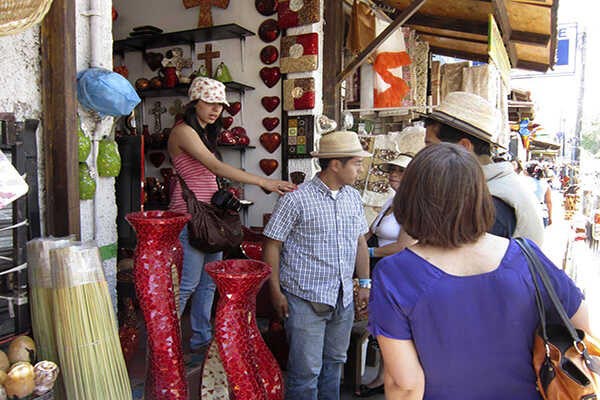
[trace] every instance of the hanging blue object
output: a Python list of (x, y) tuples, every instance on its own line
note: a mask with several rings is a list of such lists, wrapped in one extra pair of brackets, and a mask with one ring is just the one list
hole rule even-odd
[(112, 71), (101, 68), (90, 68), (78, 73), (77, 78), (77, 89), (78, 99), (82, 106), (95, 111), (102, 117), (108, 115), (114, 116), (129, 115), (141, 100), (134, 88), (128, 80), (121, 75)]

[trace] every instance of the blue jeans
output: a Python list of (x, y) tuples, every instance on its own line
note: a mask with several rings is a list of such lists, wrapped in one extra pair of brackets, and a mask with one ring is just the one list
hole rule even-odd
[(289, 344), (289, 356), (287, 366), (286, 390), (285, 399), (290, 400), (340, 400), (340, 389), (341, 369), (346, 359), (354, 317), (354, 307), (351, 302), (347, 307), (343, 307), (342, 298), (340, 294), (335, 308), (328, 312), (318, 314), (314, 311), (309, 302), (284, 291), (288, 301), (289, 311), (289, 316), (285, 322), (285, 327)]
[(188, 229), (187, 225), (182, 231), (180, 235), (180, 240), (182, 244), (184, 256), (180, 289), (180, 312), (183, 313), (189, 298), (192, 297), (190, 318), (191, 322), (192, 334), (190, 345), (193, 350), (203, 346), (208, 345), (212, 337), (211, 313), (216, 285), (212, 279), (204, 269), (205, 263), (222, 260), (222, 253), (204, 253), (191, 246), (188, 239)]

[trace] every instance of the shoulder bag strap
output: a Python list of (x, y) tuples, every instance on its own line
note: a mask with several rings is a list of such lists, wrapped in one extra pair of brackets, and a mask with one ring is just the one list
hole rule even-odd
[[(516, 240), (527, 257), (531, 273), (535, 283), (537, 280), (534, 274), (539, 276), (547, 292), (554, 307), (573, 340), (575, 343), (579, 343), (581, 340), (570, 320), (551, 282), (545, 267), (541, 263), (538, 257), (528, 243), (524, 239), (520, 238)], [(540, 292), (539, 289), (536, 282), (536, 291)], [(545, 326), (545, 321), (541, 323)]]
[(182, 177), (178, 174), (177, 176), (179, 180), (180, 184), (182, 188), (182, 196), (185, 202), (187, 203), (188, 199), (193, 199), (197, 201), (195, 195), (189, 188)]

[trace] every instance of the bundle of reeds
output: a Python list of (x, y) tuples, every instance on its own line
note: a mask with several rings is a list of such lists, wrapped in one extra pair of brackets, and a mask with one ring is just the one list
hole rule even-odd
[[(59, 364), (53, 321), (54, 316), (52, 304), (52, 288), (51, 267), (49, 251), (55, 248), (62, 247), (72, 243), (73, 237), (65, 238), (43, 238), (35, 239), (27, 243), (28, 274), (30, 293), (30, 309), (33, 333), (37, 348), (39, 360), (47, 360)], [(65, 400), (64, 389), (60, 375), (55, 387), (54, 398), (58, 400)]]
[(102, 267), (98, 247), (87, 244), (81, 244), (50, 250), (52, 270), (54, 322), (58, 352), (67, 398), (71, 400), (131, 400), (132, 394), (126, 367), (120, 344), (116, 319)]

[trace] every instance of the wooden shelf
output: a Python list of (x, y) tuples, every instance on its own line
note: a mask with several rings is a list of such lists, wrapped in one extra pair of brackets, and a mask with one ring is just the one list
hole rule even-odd
[(235, 150), (244, 151), (247, 149), (255, 149), (256, 147), (257, 146), (247, 145), (249, 146), (233, 145), (218, 145), (217, 147), (220, 149), (228, 149)]
[(122, 53), (136, 51), (144, 51), (150, 49), (187, 44), (237, 38), (241, 39), (246, 37), (255, 35), (256, 34), (236, 24), (222, 25), (176, 32), (153, 35), (131, 37), (124, 39), (113, 41), (113, 53)]
[[(140, 98), (165, 97), (186, 96), (187, 98), (188, 92), (189, 84), (182, 84), (184, 85), (179, 85), (173, 88), (149, 89), (141, 91), (137, 91)], [(238, 82), (233, 81), (225, 83), (225, 85), (228, 90), (235, 91), (241, 93), (251, 90), (255, 89), (254, 87)]]

